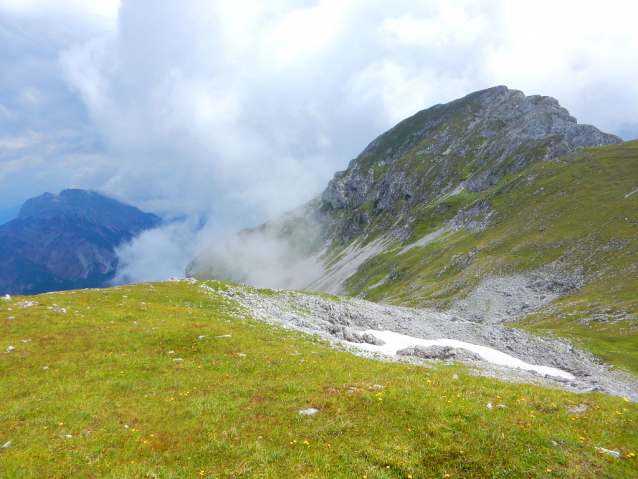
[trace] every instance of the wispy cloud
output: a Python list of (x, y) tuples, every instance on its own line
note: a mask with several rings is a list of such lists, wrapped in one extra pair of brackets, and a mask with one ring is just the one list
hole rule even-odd
[(69, 186), (95, 189), (159, 214), (209, 218), (212, 238), (257, 222), (309, 199), (323, 188), (335, 170), (343, 169), (373, 138), (413, 112), (497, 84), (558, 98), (578, 119), (629, 139), (638, 136), (638, 63), (638, 33), (633, 24), (638, 8), (628, 1), (610, 0), (604, 6), (588, 1), (544, 0), (530, 4), (500, 0), (439, 0), (430, 2), (365, 0), (189, 0), (178, 2), (165, 0), (81, 1), (0, 1), (0, 38), (5, 46), (0, 53), (4, 75), (0, 85), (0, 206), (10, 206), (49, 189), (54, 192)]

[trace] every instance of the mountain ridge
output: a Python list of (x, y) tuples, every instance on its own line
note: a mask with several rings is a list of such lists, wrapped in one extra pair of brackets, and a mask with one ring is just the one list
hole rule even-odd
[[(630, 344), (638, 335), (638, 284), (634, 272), (638, 267), (634, 227), (638, 223), (634, 180), (638, 175), (638, 141), (627, 142), (587, 125), (579, 125), (553, 98), (536, 96), (524, 97), (522, 93), (497, 87), (422, 112), (418, 123), (413, 116), (374, 140), (343, 172), (338, 172), (321, 196), (300, 207), (202, 251), (190, 264), (186, 274), (201, 279), (216, 279), (243, 282), (257, 286), (335, 293), (391, 304), (449, 311), (474, 322), (513, 322), (540, 330), (558, 331), (579, 339), (603, 356), (636, 371), (638, 352)], [(503, 121), (508, 115), (482, 116), (477, 109), (486, 95), (494, 105), (490, 112), (519, 112), (519, 120)], [(514, 106), (500, 102), (505, 94)], [(505, 142), (514, 134), (516, 141)]]
[(113, 249), (123, 241), (128, 241), (143, 230), (158, 227), (162, 219), (150, 213), (144, 213), (136, 208), (95, 192), (75, 189), (65, 189), (58, 195), (47, 193), (26, 201), (16, 218), (0, 227), (0, 290), (4, 294), (34, 294), (51, 291), (105, 286), (114, 276), (118, 261)]
[[(418, 192), (434, 195), (450, 191), (462, 181), (469, 192), (480, 192), (497, 183), (506, 173), (516, 171), (535, 161), (561, 156), (581, 147), (607, 145), (622, 142), (620, 137), (604, 133), (590, 125), (581, 125), (553, 98), (536, 95), (527, 97), (521, 92), (500, 86), (470, 94), (463, 98), (424, 110), (401, 122), (372, 141), (344, 172), (337, 172), (320, 197), (322, 202), (336, 208), (355, 208), (376, 199), (375, 212), (387, 209), (402, 196), (409, 195), (411, 201), (423, 201)], [(374, 165), (382, 168), (396, 163), (415, 149), (413, 156), (433, 157), (436, 163), (454, 157), (467, 158), (469, 165), (464, 165), (464, 170), (475, 163), (476, 171), (455, 172), (445, 165), (434, 165), (422, 179), (427, 180), (434, 176), (434, 188), (424, 188), (425, 183), (413, 184), (405, 178), (397, 178), (391, 169), (384, 174), (380, 184), (374, 180), (374, 171), (370, 167)], [(518, 151), (524, 143), (526, 149)], [(443, 161), (454, 165), (456, 161)]]
[[(604, 133), (590, 125), (581, 125), (553, 98), (536, 95), (526, 97), (522, 92), (499, 86), (470, 94), (463, 98), (424, 110), (401, 122), (372, 141), (359, 156), (351, 161), (346, 170), (337, 172), (318, 198), (257, 228), (246, 229), (237, 236), (242, 241), (242, 249), (233, 248), (231, 239), (222, 249), (233, 249), (233, 256), (241, 257), (243, 248), (252, 249), (247, 238), (254, 236), (265, 237), (270, 244), (278, 239), (285, 241), (286, 254), (271, 262), (293, 270), (300, 257), (306, 258), (335, 248), (335, 242), (345, 245), (359, 236), (366, 244), (378, 235), (399, 238), (405, 243), (420, 234), (414, 220), (414, 209), (430, 201), (438, 201), (441, 215), (456, 228), (482, 229), (489, 213), (486, 203), (479, 203), (460, 211), (447, 208), (443, 202), (448, 198), (485, 191), (506, 176), (530, 164), (559, 156), (585, 146), (614, 144), (622, 141), (619, 137)], [(186, 274), (202, 279), (237, 280), (251, 282), (250, 275), (237, 270), (229, 276), (218, 276), (207, 266), (216, 255), (214, 245), (198, 255), (187, 268)], [(299, 289), (317, 290), (311, 283), (292, 282)], [(260, 264), (259, 254), (251, 256), (246, 262)], [(220, 270), (233, 270), (231, 265), (220, 266)], [(290, 285), (275, 283), (271, 286), (284, 287)], [(339, 293), (339, 289), (331, 288), (328, 292)]]

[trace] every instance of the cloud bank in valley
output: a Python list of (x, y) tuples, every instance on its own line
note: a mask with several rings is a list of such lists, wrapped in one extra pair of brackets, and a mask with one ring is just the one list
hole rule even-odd
[[(295, 206), (319, 193), (336, 170), (343, 169), (373, 138), (415, 111), (502, 83), (530, 94), (554, 95), (577, 119), (629, 139), (638, 137), (638, 64), (628, 60), (638, 57), (638, 32), (632, 23), (638, 8), (627, 2), (610, 0), (603, 8), (591, 1), (539, 1), (530, 6), (511, 1), (457, 0), (424, 2), (367, 0), (271, 0), (187, 0), (179, 3), (165, 0), (37, 1), (0, 0), (0, 33), (4, 46), (0, 59), (5, 75), (0, 90), (0, 207), (10, 207), (47, 190), (56, 192), (66, 187), (92, 188), (166, 217), (189, 216), (189, 222), (144, 235), (137, 242), (122, 249), (123, 277), (138, 281), (154, 277), (153, 264), (162, 251), (179, 261), (161, 273), (175, 275), (192, 257), (192, 245), (200, 245)], [(193, 226), (207, 220), (205, 233)]]

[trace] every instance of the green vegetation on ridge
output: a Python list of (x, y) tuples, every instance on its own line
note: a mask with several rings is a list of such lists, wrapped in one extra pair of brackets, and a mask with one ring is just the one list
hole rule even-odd
[[(458, 195), (416, 206), (404, 216), (412, 231), (407, 245), (441, 228), (458, 212), (483, 203), (487, 207), (473, 220), (484, 221), (490, 226), (473, 233), (465, 229), (446, 232), (428, 244), (402, 252), (404, 248), (395, 248), (367, 261), (347, 283), (347, 293), (371, 300), (414, 306), (450, 307), (453, 301), (464, 297), (486, 277), (538, 271), (547, 267), (583, 277), (585, 285), (567, 293), (565, 297), (529, 316), (522, 324), (533, 329), (555, 331), (580, 340), (603, 358), (637, 373), (638, 315), (638, 246), (636, 233), (638, 225), (638, 194), (630, 194), (638, 188), (638, 140), (605, 147), (587, 148), (559, 158), (537, 162), (504, 178), (496, 185), (480, 193), (463, 192)], [(370, 221), (373, 226), (384, 221), (381, 216)], [(383, 281), (396, 271), (394, 279)]]

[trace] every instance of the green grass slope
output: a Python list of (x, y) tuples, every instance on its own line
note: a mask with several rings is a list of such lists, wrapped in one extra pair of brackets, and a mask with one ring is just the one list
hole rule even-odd
[[(450, 307), (454, 301), (465, 297), (486, 277), (539, 271), (543, 269), (582, 276), (585, 285), (569, 292), (561, 299), (525, 318), (521, 324), (540, 330), (551, 330), (582, 340), (593, 352), (638, 374), (638, 193), (632, 194), (638, 187), (638, 140), (605, 147), (587, 148), (556, 159), (540, 161), (502, 179), (497, 185), (480, 193), (463, 192), (446, 198), (441, 197), (416, 206), (408, 213), (403, 215), (405, 226), (412, 233), (407, 241), (396, 240), (392, 249), (369, 260), (348, 280), (346, 292), (369, 300), (416, 306)], [(445, 232), (426, 245), (404, 250), (405, 246), (441, 228), (456, 215), (473, 209), (477, 212), (474, 222), (484, 221), (488, 228), (464, 229)], [(372, 229), (397, 212), (388, 212), (371, 222)]]
[[(600, 477), (631, 478), (638, 474), (638, 429), (634, 423), (638, 405), (600, 394), (579, 395), (470, 376), (462, 367), (427, 367), (375, 361), (333, 349), (315, 339), (255, 321), (233, 301), (215, 292), (225, 288), (224, 283), (167, 282), (106, 289), (49, 294), (0, 302), (1, 351), (12, 345), (16, 349), (0, 356), (0, 444), (12, 443), (0, 451), (0, 476), (4, 478), (66, 477), (215, 478), (254, 477), (362, 478), (497, 477)], [(620, 459), (596, 451), (597, 446), (621, 452)], [(312, 406), (320, 410), (314, 416), (300, 416), (299, 411)], [(569, 413), (569, 408), (584, 403), (588, 410)], [(487, 402), (508, 408), (486, 409)]]

